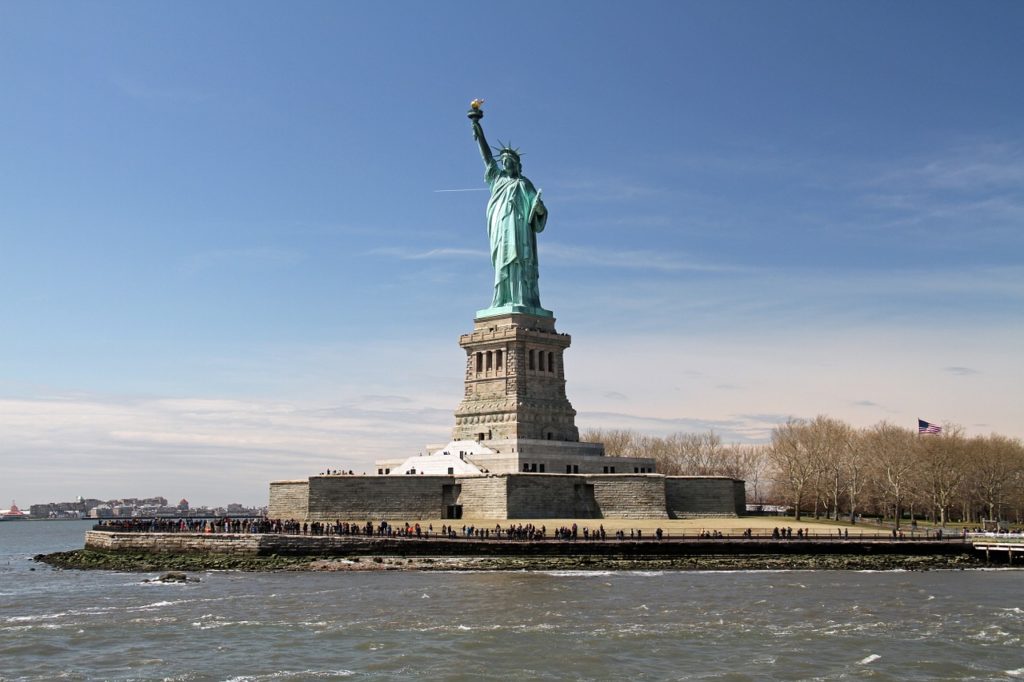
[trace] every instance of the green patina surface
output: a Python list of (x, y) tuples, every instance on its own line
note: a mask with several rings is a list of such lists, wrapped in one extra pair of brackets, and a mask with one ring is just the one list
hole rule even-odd
[(512, 304), (509, 304), (476, 311), (475, 318), (481, 319), (512, 314), (526, 314), (541, 317), (553, 317), (553, 312), (539, 307)]
[(487, 142), (480, 121), (484, 114), (477, 104), (467, 113), (472, 122), (473, 132), (485, 164), (485, 179), (491, 192), (486, 212), (491, 259), (494, 270), (494, 289), (490, 307), (477, 311), (476, 318), (483, 318), (514, 313), (528, 314), (543, 317), (553, 317), (553, 313), (541, 306), (539, 294), (539, 269), (536, 234), (544, 230), (547, 220), (547, 210), (541, 198), (542, 193), (523, 175), (519, 151), (506, 145), (498, 149), (499, 159), (495, 159)]

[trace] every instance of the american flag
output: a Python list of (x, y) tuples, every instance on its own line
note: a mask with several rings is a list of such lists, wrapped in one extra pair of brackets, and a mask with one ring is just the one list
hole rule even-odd
[(942, 429), (939, 425), (930, 423), (924, 420), (918, 419), (918, 426), (919, 434), (937, 434), (941, 433)]

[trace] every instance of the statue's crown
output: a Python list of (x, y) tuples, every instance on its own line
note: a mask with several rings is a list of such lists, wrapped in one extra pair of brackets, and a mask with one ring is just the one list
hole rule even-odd
[(496, 153), (500, 156), (511, 156), (518, 160), (521, 158), (522, 154), (518, 148), (514, 148), (508, 143), (504, 144), (499, 141), (499, 147), (495, 148)]

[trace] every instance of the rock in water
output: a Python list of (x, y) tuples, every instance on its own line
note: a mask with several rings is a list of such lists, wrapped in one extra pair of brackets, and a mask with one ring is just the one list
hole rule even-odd
[(170, 571), (152, 580), (147, 580), (143, 582), (177, 583), (194, 582), (199, 582), (199, 579), (193, 578), (189, 578), (184, 572)]

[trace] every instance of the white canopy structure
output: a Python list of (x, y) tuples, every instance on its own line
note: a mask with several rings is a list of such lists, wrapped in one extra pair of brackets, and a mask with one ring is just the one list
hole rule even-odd
[(467, 440), (455, 440), (442, 448), (429, 453), (409, 457), (399, 465), (391, 468), (390, 476), (417, 475), (478, 475), (486, 473), (465, 458), (478, 454), (493, 454), (492, 450), (475, 441)]

